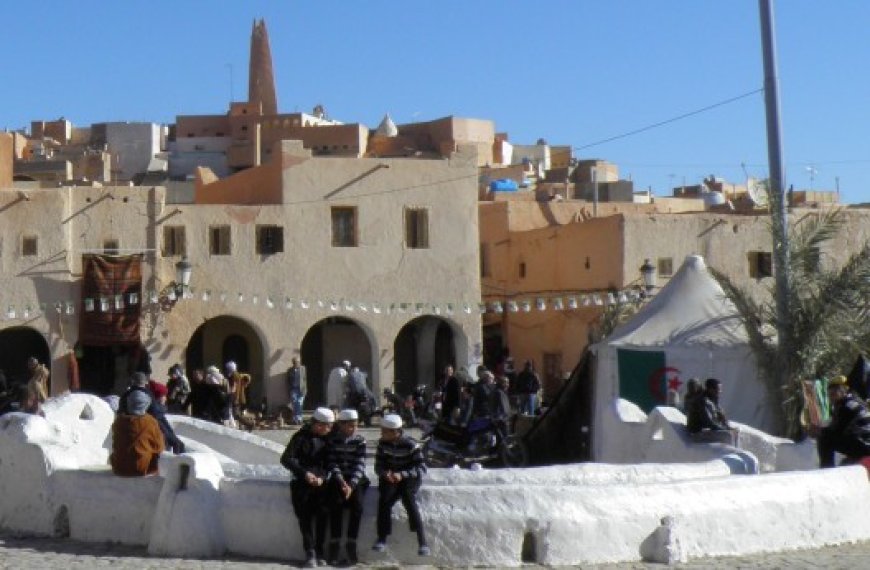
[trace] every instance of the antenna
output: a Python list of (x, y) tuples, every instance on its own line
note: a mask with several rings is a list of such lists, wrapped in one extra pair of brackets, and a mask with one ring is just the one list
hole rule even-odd
[(810, 177), (810, 186), (809, 188), (812, 192), (814, 185), (814, 180), (815, 176), (819, 171), (813, 165), (804, 166)]

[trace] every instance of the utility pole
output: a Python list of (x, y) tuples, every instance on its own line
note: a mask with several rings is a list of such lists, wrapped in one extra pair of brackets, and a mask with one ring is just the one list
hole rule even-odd
[(773, 242), (773, 256), (775, 268), (775, 283), (779, 363), (777, 368), (780, 372), (779, 385), (785, 390), (790, 379), (789, 356), (794, 348), (792, 339), (789, 306), (790, 277), (789, 268), (788, 206), (784, 190), (785, 186), (781, 145), (780, 111), (774, 33), (774, 22), (772, 0), (759, 0), (764, 74), (764, 86), (769, 167), (769, 188), (771, 207)]

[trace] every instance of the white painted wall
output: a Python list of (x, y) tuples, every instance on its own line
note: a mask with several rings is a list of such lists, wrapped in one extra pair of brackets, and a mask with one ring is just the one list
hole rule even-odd
[[(870, 518), (865, 515), (870, 496), (866, 469), (859, 467), (754, 475), (734, 475), (734, 457), (723, 456), (703, 463), (623, 465), (583, 464), (530, 469), (465, 471), (433, 469), (419, 495), (433, 557), (425, 562), (443, 566), (520, 566), (523, 541), (531, 538), (535, 544), (534, 562), (550, 566), (645, 560), (669, 562), (710, 555), (736, 555), (821, 546), (870, 539)], [(30, 534), (57, 535), (67, 519), (71, 538), (147, 545), (152, 554), (193, 557), (233, 554), (296, 560), (301, 557), (301, 545), (286, 479), (225, 477), (224, 465), (210, 452), (161, 457), (159, 475), (142, 478), (117, 478), (107, 469), (102, 437), (74, 440), (94, 425), (82, 426), (81, 410), (91, 406), (99, 423), (107, 412), (96, 398), (74, 394), (47, 406), (47, 418), (14, 414), (0, 417), (0, 527)], [(363, 562), (404, 565), (424, 562), (416, 554), (416, 542), (400, 506), (394, 510), (395, 523), (387, 554), (374, 554), (365, 547), (373, 540), (377, 493), (373, 488), (367, 496), (360, 539)], [(269, 447), (249, 438), (235, 438), (238, 446)], [(183, 467), (191, 471), (184, 489), (181, 484)], [(666, 410), (659, 419), (679, 419)]]

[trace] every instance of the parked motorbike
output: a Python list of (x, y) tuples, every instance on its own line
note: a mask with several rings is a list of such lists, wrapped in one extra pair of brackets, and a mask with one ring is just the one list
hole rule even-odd
[(423, 436), (423, 454), (428, 467), (451, 467), (455, 465), (467, 467), (474, 463), (484, 464), (498, 462), (507, 467), (522, 467), (528, 463), (528, 450), (521, 438), (507, 434), (503, 426), (496, 422), (487, 419), (472, 421), (468, 429), (443, 422), (436, 423), (432, 429)]
[(388, 388), (383, 390), (384, 402), (382, 410), (382, 414), (393, 413), (400, 415), (407, 426), (420, 426), (422, 421), (430, 420), (430, 402), (426, 399), (426, 385), (419, 385), (414, 388), (411, 394), (403, 398)]

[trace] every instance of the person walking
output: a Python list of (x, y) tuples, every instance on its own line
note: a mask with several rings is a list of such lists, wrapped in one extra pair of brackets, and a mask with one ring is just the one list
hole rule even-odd
[(31, 389), (37, 396), (40, 403), (45, 402), (48, 397), (48, 387), (50, 374), (48, 368), (42, 364), (34, 357), (29, 357), (27, 363), (27, 367), (29, 375), (28, 383)]
[(445, 367), (444, 374), (445, 379), (443, 384), (442, 415), (442, 419), (448, 421), (452, 420), (454, 412), (459, 406), (460, 402), (460, 396), (463, 385), (458, 376), (454, 374), (454, 368), (449, 365)]
[(291, 359), (291, 366), (287, 371), (286, 378), (290, 403), (293, 413), (292, 425), (301, 425), (303, 417), (303, 405), (305, 394), (307, 390), (307, 372), (305, 367), (300, 364), (298, 356)]
[(383, 552), (386, 548), (386, 541), (392, 530), (391, 511), (396, 502), (401, 500), (408, 516), (410, 529), (417, 534), (419, 556), (430, 556), (430, 549), (427, 543), (417, 500), (417, 494), (421, 486), (426, 469), (421, 447), (414, 439), (402, 433), (402, 418), (395, 414), (387, 414), (381, 421), (381, 435), (376, 452), (374, 469), (379, 481), (379, 495), (377, 519), (377, 540), (371, 549), (377, 552)]
[(251, 374), (239, 372), (237, 364), (233, 361), (229, 361), (225, 364), (228, 392), (231, 403), (231, 419), (230, 423), (231, 427), (237, 427), (236, 420), (240, 419), (247, 406), (247, 389), (251, 382)]
[(358, 411), (346, 408), (339, 413), (337, 427), (330, 436), (327, 443), (327, 459), (329, 475), (329, 488), (328, 492), (330, 528), (330, 539), (327, 560), (330, 564), (338, 564), (344, 514), (345, 508), (349, 511), (345, 549), (346, 561), (352, 564), (358, 563), (357, 548), (357, 540), (363, 509), (363, 501), (370, 482), (365, 473), (366, 439), (357, 432), (359, 418)]
[(531, 360), (526, 360), (524, 368), (517, 377), (517, 391), (520, 398), (520, 413), (530, 415), (534, 415), (537, 410), (537, 396), (541, 386), (541, 382)]
[(329, 409), (320, 407), (315, 410), (310, 423), (302, 426), (293, 436), (282, 454), (280, 464), (292, 472), (291, 495), (294, 512), (297, 517), (306, 558), (305, 567), (325, 566), (324, 546), (327, 521), (326, 485), (327, 475), (327, 439), (335, 419), (333, 412)]
[(186, 403), (191, 392), (191, 385), (180, 364), (176, 364), (169, 368), (168, 374), (169, 378), (167, 382), (168, 393), (167, 398), (167, 407), (169, 412), (175, 414), (188, 414)]
[(326, 396), (327, 404), (330, 408), (335, 407), (341, 408), (344, 404), (344, 401), (347, 388), (347, 381), (351, 365), (350, 361), (346, 360), (339, 366), (332, 369), (328, 377), (327, 384), (327, 392)]
[(870, 455), (870, 410), (862, 400), (850, 392), (846, 377), (841, 375), (831, 380), (828, 385), (828, 396), (832, 410), (831, 421), (827, 426), (816, 432), (817, 438), (817, 447), (820, 467), (826, 468), (835, 467), (835, 451), (846, 456), (842, 464), (849, 464)]

